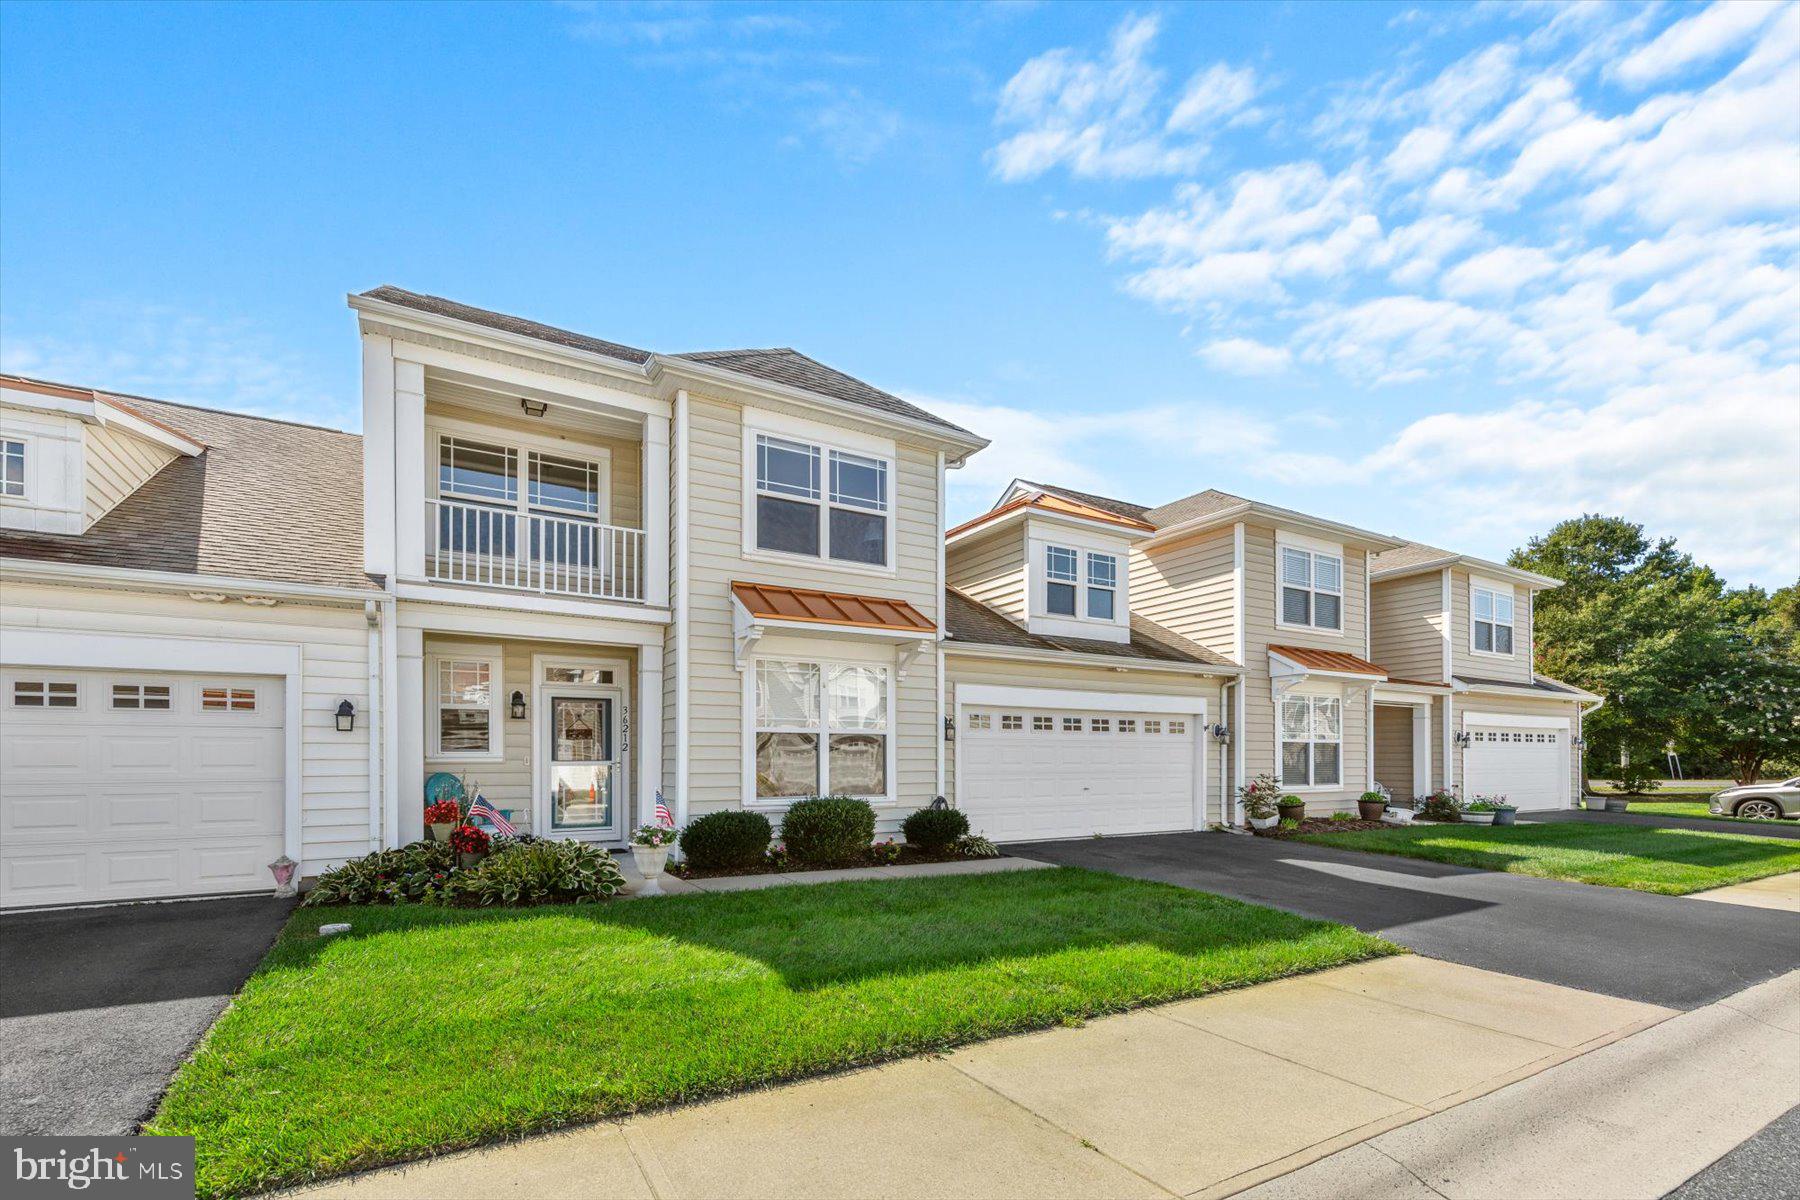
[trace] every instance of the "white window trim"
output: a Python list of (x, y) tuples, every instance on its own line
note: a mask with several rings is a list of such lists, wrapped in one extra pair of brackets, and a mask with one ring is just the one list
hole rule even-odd
[[(1034, 522), (1028, 525), (1024, 566), (1028, 625), (1032, 632), (1053, 636), (1098, 637), (1107, 640), (1125, 641), (1129, 639), (1130, 589), (1130, 546), (1110, 539), (1087, 536), (1045, 523)], [(1076, 588), (1076, 611), (1073, 615), (1053, 613), (1048, 610), (1048, 554), (1052, 548), (1072, 552), (1075, 557), (1075, 580), (1060, 580)], [(1111, 558), (1114, 562), (1113, 615), (1107, 618), (1090, 615), (1089, 564), (1093, 557)]]
[[(1516, 658), (1519, 643), (1518, 632), (1518, 598), (1512, 585), (1492, 580), (1470, 576), (1468, 595), (1468, 638), (1469, 652), (1472, 656), (1507, 661)], [(1512, 621), (1503, 623), (1496, 620), (1488, 622), (1497, 628), (1503, 625), (1511, 631), (1512, 651), (1504, 653), (1490, 650), (1479, 650), (1476, 645), (1476, 594), (1478, 590), (1488, 592), (1497, 598), (1503, 596), (1507, 598), (1512, 608)]]
[[(850, 573), (891, 577), (897, 575), (897, 512), (899, 504), (899, 462), (893, 443), (795, 419), (777, 419), (777, 414), (759, 413), (753, 421), (748, 415), (744, 425), (742, 499), (742, 553), (745, 558)], [(816, 501), (774, 493), (769, 495), (802, 503), (817, 503), (820, 510), (820, 555), (814, 556), (760, 548), (757, 544), (757, 438), (767, 437), (809, 445), (820, 454), (820, 495)], [(885, 559), (883, 564), (859, 563), (830, 557), (829, 514), (834, 505), (830, 499), (830, 456), (833, 451), (881, 461), (885, 465), (887, 486), (884, 539)], [(873, 511), (856, 505), (835, 505), (865, 514)]]
[[(22, 673), (6, 683), (3, 700), (4, 706), (8, 711), (65, 713), (74, 714), (85, 712), (89, 705), (89, 694), (93, 689), (87, 686), (87, 681), (78, 677), (34, 672), (29, 674)], [(15, 685), (20, 683), (41, 683), (45, 685), (44, 703), (40, 705), (16, 703)], [(75, 687), (75, 705), (49, 705), (49, 683), (72, 683)], [(9, 644), (13, 635), (9, 634)]]
[[(502, 651), (497, 647), (460, 647), (433, 645), (426, 657), (428, 699), (427, 710), (427, 760), (435, 762), (490, 762), (503, 760), (505, 756), (503, 722), (506, 711)], [(441, 723), (438, 717), (442, 707), (440, 664), (447, 661), (480, 662), (488, 666), (490, 679), (489, 720), (489, 745), (486, 751), (444, 751), (441, 747)]]
[[(476, 505), (528, 515), (579, 522), (594, 521), (601, 525), (611, 525), (612, 459), (610, 448), (568, 440), (535, 436), (506, 428), (491, 426), (449, 417), (434, 417), (426, 422), (427, 461), (426, 474), (430, 498), (451, 503)], [(442, 441), (445, 437), (470, 442), (479, 442), (513, 451), (516, 456), (517, 494), (513, 501), (442, 493), (439, 472)], [(553, 506), (533, 506), (530, 502), (530, 456), (535, 453), (591, 463), (597, 468), (598, 513), (584, 514)]]
[[(1344, 781), (1348, 776), (1343, 748), (1347, 743), (1347, 719), (1350, 708), (1347, 697), (1340, 691), (1320, 690), (1295, 690), (1281, 694), (1274, 706), (1274, 734), (1275, 738), (1274, 773), (1277, 782), (1281, 780), (1283, 763), (1282, 748), (1285, 740), (1283, 735), (1281, 705), (1286, 699), (1306, 699), (1309, 704), (1316, 699), (1336, 700), (1339, 704), (1339, 734), (1336, 744), (1339, 748), (1339, 782), (1332, 784), (1309, 783), (1302, 785), (1281, 784), (1283, 791), (1298, 794), (1318, 794), (1344, 792), (1348, 786)], [(1313, 774), (1313, 763), (1309, 755), (1309, 781)], [(1334, 744), (1330, 742), (1321, 742), (1308, 738), (1311, 744)]]
[(818, 735), (818, 795), (827, 795), (829, 783), (829, 702), (825, 692), (828, 673), (832, 667), (880, 667), (887, 672), (886, 713), (884, 773), (888, 791), (882, 796), (861, 796), (875, 808), (894, 807), (898, 802), (897, 757), (898, 728), (897, 693), (897, 673), (891, 649), (884, 654), (862, 656), (835, 650), (831, 655), (777, 649), (751, 656), (744, 672), (742, 723), (744, 738), (742, 807), (752, 810), (782, 812), (803, 796), (759, 797), (756, 788), (756, 742), (759, 729), (756, 712), (756, 674), (761, 661), (799, 663), (816, 667), (820, 673), (820, 709), (817, 727), (794, 730)]
[[(17, 493), (5, 492), (0, 484), (0, 499), (16, 504), (32, 504), (35, 494), (35, 464), (37, 457), (35, 446), (36, 439), (27, 434), (7, 430), (0, 433), (0, 443), (18, 443), (22, 448), (22, 491)], [(0, 461), (0, 479), (3, 479), (3, 461)]]
[[(1274, 602), (1273, 621), (1277, 628), (1339, 638), (1346, 636), (1348, 579), (1347, 563), (1342, 545), (1305, 537), (1301, 535), (1282, 532), (1277, 535), (1274, 552)], [(1283, 551), (1288, 549), (1305, 552), (1315, 557), (1323, 556), (1336, 558), (1339, 564), (1339, 589), (1335, 592), (1325, 591), (1339, 597), (1339, 624), (1337, 628), (1290, 622), (1284, 619), (1283, 593), (1286, 587), (1282, 566)], [(1307, 590), (1315, 597), (1322, 590), (1311, 582)], [(1316, 599), (1310, 606), (1310, 611), (1316, 614)]]

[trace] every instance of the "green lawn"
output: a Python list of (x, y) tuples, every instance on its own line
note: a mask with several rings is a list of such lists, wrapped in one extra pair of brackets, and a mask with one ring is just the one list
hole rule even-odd
[(1629, 812), (1671, 817), (1693, 818), (1739, 822), (1749, 825), (1766, 825), (1775, 823), (1768, 820), (1712, 815), (1709, 810), (1710, 793), (1699, 799), (1680, 798), (1681, 793), (1669, 794), (1659, 791), (1648, 799), (1632, 798), (1629, 803)]
[[(302, 909), (171, 1087), (146, 1132), (197, 1137), (199, 1193), (210, 1196), (241, 1193), (569, 1123), (920, 1052), (1399, 952), (1395, 946), (1351, 929), (1197, 892), (1080, 870), (1054, 869), (981, 876), (832, 884), (585, 906), (502, 911), (401, 908)], [(347, 920), (354, 931), (330, 940), (315, 936), (319, 923)]]
[(1573, 822), (1558, 822), (1507, 827), (1432, 825), (1374, 831), (1299, 835), (1298, 840), (1321, 845), (1432, 860), (1462, 866), (1678, 895), (1800, 870), (1800, 841), (1710, 831)]

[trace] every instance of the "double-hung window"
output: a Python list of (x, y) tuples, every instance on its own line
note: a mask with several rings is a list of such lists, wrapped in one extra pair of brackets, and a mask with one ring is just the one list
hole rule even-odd
[(1281, 782), (1284, 787), (1320, 787), (1335, 786), (1341, 783), (1341, 746), (1342, 742), (1341, 699), (1334, 697), (1291, 695), (1282, 698), (1279, 718)]
[(431, 731), (431, 756), (442, 759), (497, 757), (497, 708), (499, 660), (473, 657), (443, 657), (436, 659), (433, 695), (434, 719)]
[(755, 544), (756, 549), (885, 568), (889, 560), (890, 464), (883, 459), (769, 435), (758, 435), (755, 444)]
[[(549, 452), (446, 434), (438, 438), (438, 514), (436, 522), (437, 552), (489, 556), (514, 556), (523, 544), (533, 562), (562, 567), (588, 567), (599, 561), (598, 526), (604, 515), (605, 473), (601, 459)], [(521, 533), (521, 520), (530, 528)]]
[(1510, 656), (1513, 652), (1514, 636), (1514, 601), (1511, 593), (1475, 586), (1472, 593), (1473, 647), (1476, 652)]
[(1077, 616), (1078, 592), (1078, 555), (1075, 550), (1056, 546), (1045, 547), (1045, 610), (1049, 615), (1073, 617)]
[(13, 497), (24, 497), (26, 493), (26, 444), (23, 440), (6, 439), (0, 442), (0, 496)]
[(1337, 556), (1283, 545), (1279, 550), (1281, 579), (1280, 620), (1282, 624), (1332, 630), (1342, 630), (1343, 561)]
[(762, 659), (755, 666), (755, 787), (757, 799), (774, 801), (829, 794), (885, 799), (888, 793), (889, 667), (878, 665)]
[(1087, 557), (1087, 615), (1088, 619), (1109, 621), (1114, 618), (1117, 581), (1117, 559), (1112, 555), (1089, 553)]

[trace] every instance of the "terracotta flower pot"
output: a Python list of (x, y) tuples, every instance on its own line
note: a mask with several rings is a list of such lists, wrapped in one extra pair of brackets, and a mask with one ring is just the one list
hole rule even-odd
[(1386, 808), (1386, 803), (1382, 801), (1372, 801), (1358, 800), (1359, 815), (1362, 820), (1369, 821), (1380, 820)]
[(1305, 804), (1279, 804), (1278, 808), (1279, 820), (1303, 820), (1305, 816)]

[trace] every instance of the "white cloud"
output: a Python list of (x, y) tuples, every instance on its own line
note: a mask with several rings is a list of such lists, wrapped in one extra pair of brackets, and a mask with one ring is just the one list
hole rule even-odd
[(1148, 60), (1161, 26), (1157, 16), (1135, 15), (1125, 18), (1113, 31), (1106, 54), (1097, 60), (1080, 57), (1070, 48), (1055, 49), (1028, 60), (1002, 89), (996, 117), (998, 124), (1018, 129), (995, 146), (989, 156), (995, 174), (1009, 182), (1034, 178), (1060, 166), (1079, 178), (1134, 178), (1181, 173), (1193, 169), (1209, 151), (1204, 135), (1215, 123), (1233, 116), (1244, 117), (1255, 92), (1255, 75), (1248, 67), (1237, 71), (1220, 63), (1196, 75), (1182, 95), (1172, 102), (1162, 95), (1165, 74)]
[(1501, 246), (1471, 256), (1444, 273), (1440, 287), (1448, 295), (1460, 298), (1478, 296), (1510, 296), (1524, 286), (1556, 271), (1558, 266), (1557, 260), (1540, 248), (1519, 246)]
[(1389, 174), (1399, 180), (1409, 182), (1430, 174), (1443, 160), (1454, 144), (1456, 136), (1449, 130), (1433, 126), (1423, 126), (1407, 133), (1385, 159), (1385, 165)]
[(1247, 337), (1236, 337), (1215, 340), (1200, 347), (1196, 353), (1213, 367), (1230, 373), (1249, 376), (1257, 376), (1277, 374), (1287, 369), (1292, 359), (1291, 351), (1285, 347), (1272, 346)]
[(1787, 19), (1792, 12), (1783, 12), (1783, 6), (1763, 0), (1718, 0), (1698, 14), (1678, 21), (1663, 31), (1654, 41), (1642, 47), (1620, 62), (1613, 72), (1614, 77), (1631, 86), (1642, 87), (1695, 64), (1710, 60), (1740, 44), (1778, 14)]

